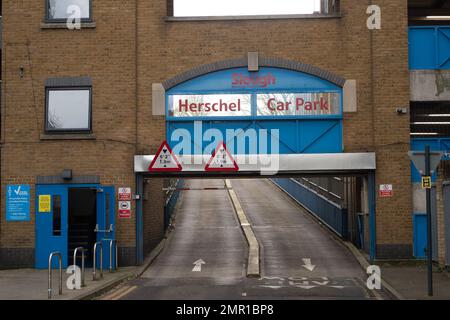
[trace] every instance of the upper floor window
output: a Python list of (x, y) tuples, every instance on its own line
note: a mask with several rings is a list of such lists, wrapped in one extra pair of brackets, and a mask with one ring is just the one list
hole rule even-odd
[(51, 78), (46, 80), (46, 101), (45, 124), (45, 131), (53, 133), (58, 132), (92, 132), (92, 83), (90, 78), (84, 77), (79, 78)]
[(66, 131), (87, 132), (91, 131), (91, 88), (47, 88), (46, 127), (46, 132), (62, 132)]
[(321, 9), (324, 0), (244, 0), (183, 0), (173, 0), (173, 16), (178, 17), (222, 16), (240, 16), (263, 15), (288, 15), (315, 14), (324, 13)]
[(81, 21), (92, 21), (92, 0), (46, 0), (46, 21), (51, 22), (66, 22), (69, 17), (76, 17), (79, 13)]

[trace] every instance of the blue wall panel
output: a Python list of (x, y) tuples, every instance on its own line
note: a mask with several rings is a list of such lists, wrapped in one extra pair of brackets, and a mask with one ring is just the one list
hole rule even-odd
[(419, 258), (426, 258), (426, 252), (425, 250), (427, 246), (427, 218), (426, 214), (421, 214), (417, 213), (413, 215), (413, 224), (414, 240), (413, 245), (414, 257)]
[(411, 70), (429, 70), (450, 69), (450, 27), (444, 26), (433, 26), (429, 27), (409, 27), (409, 64)]

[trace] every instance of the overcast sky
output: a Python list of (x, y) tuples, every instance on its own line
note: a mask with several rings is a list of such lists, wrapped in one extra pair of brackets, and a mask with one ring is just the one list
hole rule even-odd
[(320, 0), (174, 0), (174, 16), (206, 16), (229, 15), (233, 15), (288, 14), (308, 14), (319, 10), (320, 6)]

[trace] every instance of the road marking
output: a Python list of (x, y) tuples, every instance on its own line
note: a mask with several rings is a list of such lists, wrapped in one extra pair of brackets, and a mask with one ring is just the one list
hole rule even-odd
[(192, 268), (192, 272), (201, 272), (202, 266), (202, 265), (207, 263), (201, 259), (198, 260), (193, 263), (195, 265), (193, 269)]
[(121, 293), (125, 291), (130, 287), (128, 286), (122, 286), (115, 291), (101, 298), (101, 300), (113, 300), (116, 296), (121, 294)]
[(302, 265), (304, 268), (312, 272), (314, 270), (316, 266), (314, 264), (313, 266), (310, 258), (304, 258), (302, 259), (304, 264), (305, 265)]
[(112, 299), (110, 300), (118, 300), (122, 298), (130, 293), (138, 287), (136, 286), (129, 287), (127, 286), (129, 288), (120, 294), (116, 296)]

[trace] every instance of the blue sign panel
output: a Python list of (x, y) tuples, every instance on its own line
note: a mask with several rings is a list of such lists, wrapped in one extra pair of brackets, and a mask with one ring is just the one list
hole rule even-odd
[(30, 185), (8, 185), (6, 192), (6, 221), (30, 221)]
[(311, 153), (343, 153), (343, 132), (342, 87), (311, 74), (285, 69), (270, 67), (261, 67), (258, 72), (249, 72), (247, 68), (237, 68), (218, 71), (203, 75), (179, 84), (166, 92), (166, 133), (168, 142), (175, 154), (208, 154), (214, 150), (218, 142), (223, 141), (232, 154), (288, 154)]

